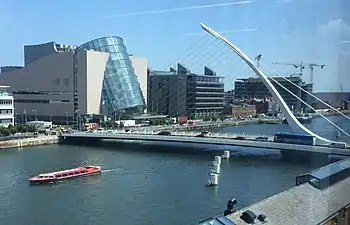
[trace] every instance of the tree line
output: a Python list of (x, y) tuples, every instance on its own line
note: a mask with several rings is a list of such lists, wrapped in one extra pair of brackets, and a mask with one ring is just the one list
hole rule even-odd
[(6, 127), (0, 126), (0, 132), (1, 136), (8, 136), (18, 133), (32, 133), (37, 132), (37, 128), (35, 126), (23, 125), (22, 124), (14, 125), (14, 126), (10, 124), (8, 127)]

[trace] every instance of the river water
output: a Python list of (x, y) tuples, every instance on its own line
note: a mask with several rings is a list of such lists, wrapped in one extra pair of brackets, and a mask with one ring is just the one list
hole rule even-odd
[[(22, 225), (44, 225), (48, 224), (69, 225), (136, 224), (134, 225), (156, 224), (195, 224), (204, 219), (222, 213), (225, 208), (228, 199), (234, 197), (238, 200), (239, 208), (287, 189), (293, 187), (296, 176), (319, 166), (315, 163), (307, 164), (283, 161), (277, 154), (261, 154), (261, 150), (245, 149), (241, 151), (250, 154), (238, 154), (229, 160), (223, 161), (218, 188), (204, 187), (208, 178), (209, 165), (213, 159), (212, 154), (190, 154), (183, 151), (176, 153), (166, 151), (167, 147), (152, 147), (152, 151), (148, 151), (150, 146), (130, 145), (113, 145), (113, 147), (83, 147), (53, 145), (21, 149), (1, 150), (0, 155), (0, 224)], [(88, 163), (100, 165), (106, 170), (100, 175), (64, 181), (54, 185), (47, 185), (29, 186), (27, 182), (28, 178), (39, 173), (79, 166), (84, 163)], [(253, 125), (231, 128), (224, 128), (224, 132), (236, 132), (250, 134), (272, 134), (278, 131), (288, 131), (287, 126), (283, 125)], [(334, 135), (333, 129), (326, 131), (325, 125), (317, 119), (310, 126), (316, 129), (322, 130), (323, 134), (330, 136)]]

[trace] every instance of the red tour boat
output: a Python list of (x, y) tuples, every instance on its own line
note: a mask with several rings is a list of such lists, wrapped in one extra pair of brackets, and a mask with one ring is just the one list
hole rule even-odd
[(48, 183), (60, 180), (66, 179), (83, 176), (98, 174), (102, 171), (101, 167), (97, 166), (84, 166), (82, 167), (75, 168), (73, 169), (60, 171), (41, 174), (37, 176), (33, 177), (28, 180), (31, 183)]

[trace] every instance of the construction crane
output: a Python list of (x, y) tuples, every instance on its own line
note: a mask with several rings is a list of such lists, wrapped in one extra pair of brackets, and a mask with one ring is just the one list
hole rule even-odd
[(276, 62), (272, 64), (281, 65), (290, 65), (300, 69), (300, 76), (304, 75), (303, 74), (303, 70), (307, 67), (310, 68), (310, 81), (311, 85), (313, 82), (314, 72), (314, 68), (317, 67), (321, 68), (322, 70), (325, 66), (325, 64), (306, 63), (304, 63), (303, 60), (300, 64), (286, 63), (280, 63)]
[(257, 66), (259, 69), (260, 63), (260, 59), (261, 61), (262, 56), (260, 53), (259, 55), (255, 57), (255, 59), (257, 62)]
[(318, 67), (322, 69), (325, 67), (325, 64), (319, 64), (311, 63), (306, 65), (310, 68), (310, 83), (313, 84), (314, 70), (315, 67)]
[(294, 68), (298, 68), (300, 69), (300, 73), (299, 73), (301, 77), (303, 75), (303, 71), (305, 68), (304, 64), (302, 61), (300, 64), (286, 63), (281, 63), (275, 62), (271, 64), (282, 65), (290, 65), (296, 67)]

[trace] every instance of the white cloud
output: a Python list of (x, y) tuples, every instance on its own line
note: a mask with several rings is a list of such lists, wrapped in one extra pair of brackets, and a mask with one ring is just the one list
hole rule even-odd
[(331, 20), (327, 23), (319, 27), (322, 34), (332, 34), (339, 35), (342, 37), (350, 36), (350, 24), (340, 18), (333, 20)]
[[(252, 29), (247, 29), (231, 30), (220, 31), (217, 33), (223, 34), (221, 35), (230, 34), (242, 32), (253, 32), (259, 30), (255, 28), (250, 28)], [(200, 32), (202, 33), (189, 33), (183, 34), (186, 36), (199, 36), (207, 34), (204, 32)]]
[(292, 2), (294, 0), (277, 0), (276, 3), (280, 3), (284, 4)]
[(256, 1), (248, 0), (246, 1), (240, 1), (224, 3), (217, 4), (201, 5), (186, 7), (177, 8), (169, 9), (155, 10), (140, 12), (129, 13), (123, 14), (119, 14), (115, 15), (107, 16), (107, 18), (114, 18), (127, 17), (143, 15), (152, 14), (168, 13), (173, 12), (177, 12), (184, 11), (201, 9), (208, 8), (231, 6), (236, 5), (240, 5), (249, 4), (254, 2)]

